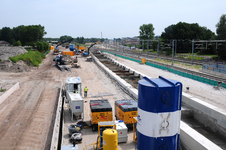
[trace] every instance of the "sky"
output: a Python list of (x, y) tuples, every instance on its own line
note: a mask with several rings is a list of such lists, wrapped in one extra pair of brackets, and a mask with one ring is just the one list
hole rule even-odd
[(165, 28), (173, 24), (177, 24), (178, 22), (197, 23), (201, 26), (204, 26), (216, 33), (216, 26), (222, 14), (226, 14), (226, 0), (0, 0), (0, 30), (4, 27), (10, 27), (11, 29), (20, 25), (40, 25), (44, 26), (47, 33), (44, 37), (57, 38), (61, 36), (66, 35), (74, 37), (95, 38), (106, 38), (110, 39), (117, 38), (139, 36), (139, 27), (144, 24), (153, 24), (155, 36), (161, 35)]

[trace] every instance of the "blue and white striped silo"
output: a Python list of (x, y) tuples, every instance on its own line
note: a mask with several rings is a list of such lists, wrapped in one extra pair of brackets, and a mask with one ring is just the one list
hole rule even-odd
[(137, 128), (138, 132), (137, 139), (137, 146), (138, 150), (179, 150), (180, 125), (181, 113), (182, 89), (182, 84), (179, 82), (174, 80), (168, 79), (162, 78), (164, 77), (159, 76), (159, 78), (154, 78), (150, 79), (146, 77), (139, 81), (138, 96), (138, 117)]

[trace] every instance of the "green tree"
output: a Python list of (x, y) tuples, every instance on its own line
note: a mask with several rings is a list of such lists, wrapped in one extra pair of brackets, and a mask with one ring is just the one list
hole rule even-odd
[(13, 42), (14, 44), (15, 39), (13, 38), (13, 34), (12, 30), (8, 27), (3, 27), (1, 30), (0, 40), (3, 40), (8, 42), (12, 44)]
[(171, 25), (164, 29), (165, 32), (162, 33), (161, 36), (163, 39), (175, 39), (190, 40), (194, 39), (198, 40), (210, 40), (215, 38), (215, 33), (205, 27), (202, 27), (197, 24), (198, 23), (193, 23), (191, 24), (183, 22), (180, 22), (175, 25)]
[(44, 50), (47, 51), (49, 50), (49, 43), (42, 41), (44, 42), (42, 42), (44, 46)]
[(16, 41), (20, 40), (19, 36), (20, 38), (19, 33), (19, 31), (22, 26), (23, 25), (21, 25), (17, 27), (13, 27), (12, 32), (13, 32), (13, 36), (15, 40)]
[(220, 17), (220, 21), (216, 24), (216, 29), (217, 27), (216, 31), (217, 35), (217, 39), (222, 40), (226, 40), (226, 14), (224, 14)]
[(219, 46), (217, 52), (218, 50), (218, 57), (222, 60), (226, 60), (226, 43), (221, 43), (223, 44)]
[(36, 41), (36, 46), (37, 50), (41, 52), (44, 51), (44, 46), (43, 42), (38, 41), (37, 43)]
[(144, 40), (149, 39), (153, 39), (155, 34), (154, 33), (154, 28), (152, 24), (151, 23), (149, 24), (143, 24), (142, 27), (141, 25), (139, 29), (141, 30), (139, 31), (140, 35), (139, 38)]
[(174, 38), (174, 34), (175, 30), (174, 31), (175, 25), (173, 25), (175, 24), (171, 25), (164, 29), (165, 33), (164, 31), (161, 35), (161, 38), (166, 39), (173, 39)]
[(77, 43), (84, 44), (85, 42), (85, 41), (84, 37), (77, 37), (76, 40)]
[(19, 40), (15, 42), (14, 41), (13, 46), (22, 46), (21, 42)]
[(19, 30), (19, 38), (23, 46), (24, 45), (31, 45), (35, 42), (40, 41), (42, 40), (44, 35), (47, 34), (44, 29), (44, 26), (38, 25), (30, 25), (28, 26), (21, 26)]
[(68, 40), (72, 38), (73, 37), (65, 35), (60, 37), (60, 42), (63, 42)]

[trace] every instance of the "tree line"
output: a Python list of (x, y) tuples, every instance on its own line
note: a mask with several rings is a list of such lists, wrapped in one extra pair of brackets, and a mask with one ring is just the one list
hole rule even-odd
[[(217, 35), (209, 29), (208, 29), (205, 27), (199, 26), (199, 24), (197, 23), (193, 23), (179, 22), (176, 24), (169, 25), (169, 26), (165, 28), (160, 37), (160, 38), (165, 39), (172, 39), (191, 40), (226, 40), (226, 14), (224, 14), (220, 17), (220, 21), (216, 24), (216, 31)], [(139, 27), (139, 31), (140, 35), (138, 37), (143, 40), (152, 39), (154, 38), (154, 29), (153, 24), (149, 23), (151, 24), (144, 24)]]
[(4, 40), (10, 43), (11, 44), (13, 44), (18, 41), (23, 45), (34, 45), (32, 44), (42, 40), (44, 35), (47, 34), (44, 29), (44, 26), (38, 25), (27, 25), (29, 26), (19, 25), (21, 26), (11, 28), (9, 27), (4, 27), (1, 29), (0, 30), (0, 40)]
[[(108, 40), (107, 38), (103, 39), (99, 38), (88, 38), (80, 37), (76, 37), (75, 39), (74, 37), (72, 42), (83, 44), (92, 42), (90, 43), (93, 43), (99, 41), (100, 41), (100, 42), (104, 40)], [(60, 42), (66, 41), (72, 38), (72, 36), (64, 35), (62, 36), (59, 37), (61, 38), (44, 38), (43, 40), (47, 42), (55, 41)]]
[[(176, 24), (169, 25), (169, 26), (165, 28), (160, 37), (159, 40), (163, 43), (162, 41), (167, 42), (171, 42), (169, 41), (176, 40), (177, 42), (177, 48), (178, 52), (189, 53), (191, 49), (191, 41), (194, 40), (226, 40), (226, 14), (223, 14), (220, 18), (219, 22), (216, 25), (216, 31), (217, 35), (209, 29), (205, 27), (199, 26), (199, 24), (197, 23), (193, 23), (179, 22)], [(217, 54), (221, 60), (226, 60), (226, 42), (220, 44), (216, 50), (216, 43), (209, 44), (207, 48), (203, 48), (202, 50), (196, 51), (200, 54)], [(149, 23), (151, 24), (144, 24), (139, 27), (139, 34), (141, 34), (137, 37), (142, 40), (153, 40), (155, 35), (154, 33), (154, 29), (153, 24)], [(152, 42), (152, 47), (156, 47), (156, 42)], [(152, 49), (156, 50), (156, 48)], [(142, 43), (139, 44), (142, 45)]]
[(43, 36), (48, 33), (45, 32), (44, 26), (38, 25), (27, 25), (29, 26), (19, 25), (21, 26), (11, 28), (7, 27), (2, 27), (4, 28), (0, 29), (0, 40), (2, 40), (6, 41), (15, 46), (24, 46), (26, 45), (31, 46), (36, 49), (42, 52), (45, 51), (49, 50), (49, 45), (48, 43), (43, 41)]

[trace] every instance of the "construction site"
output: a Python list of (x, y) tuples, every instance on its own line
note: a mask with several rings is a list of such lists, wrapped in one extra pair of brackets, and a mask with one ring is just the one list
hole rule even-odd
[[(129, 50), (119, 49), (101, 44), (97, 43), (91, 45), (87, 50), (80, 51), (78, 47), (70, 47), (74, 50), (66, 49), (60, 45), (57, 45), (57, 52), (53, 48), (38, 68), (33, 66), (27, 67), (27, 64), (22, 62), (14, 64), (6, 58), (19, 54), (15, 54), (2, 58), (8, 54), (1, 53), (0, 57), (3, 61), (0, 62), (0, 88), (6, 89), (6, 92), (0, 92), (0, 150), (7, 150), (22, 149), (69, 150), (73, 149), (80, 150), (158, 150), (226, 150), (226, 90), (224, 86), (226, 83), (226, 78), (217, 76), (208, 76), (208, 73), (204, 73), (200, 70), (195, 71), (188, 67), (184, 67), (177, 64), (171, 66), (153, 62), (156, 57), (133, 53)], [(22, 49), (20, 53), (26, 53)], [(200, 73), (198, 75), (192, 72)]]

